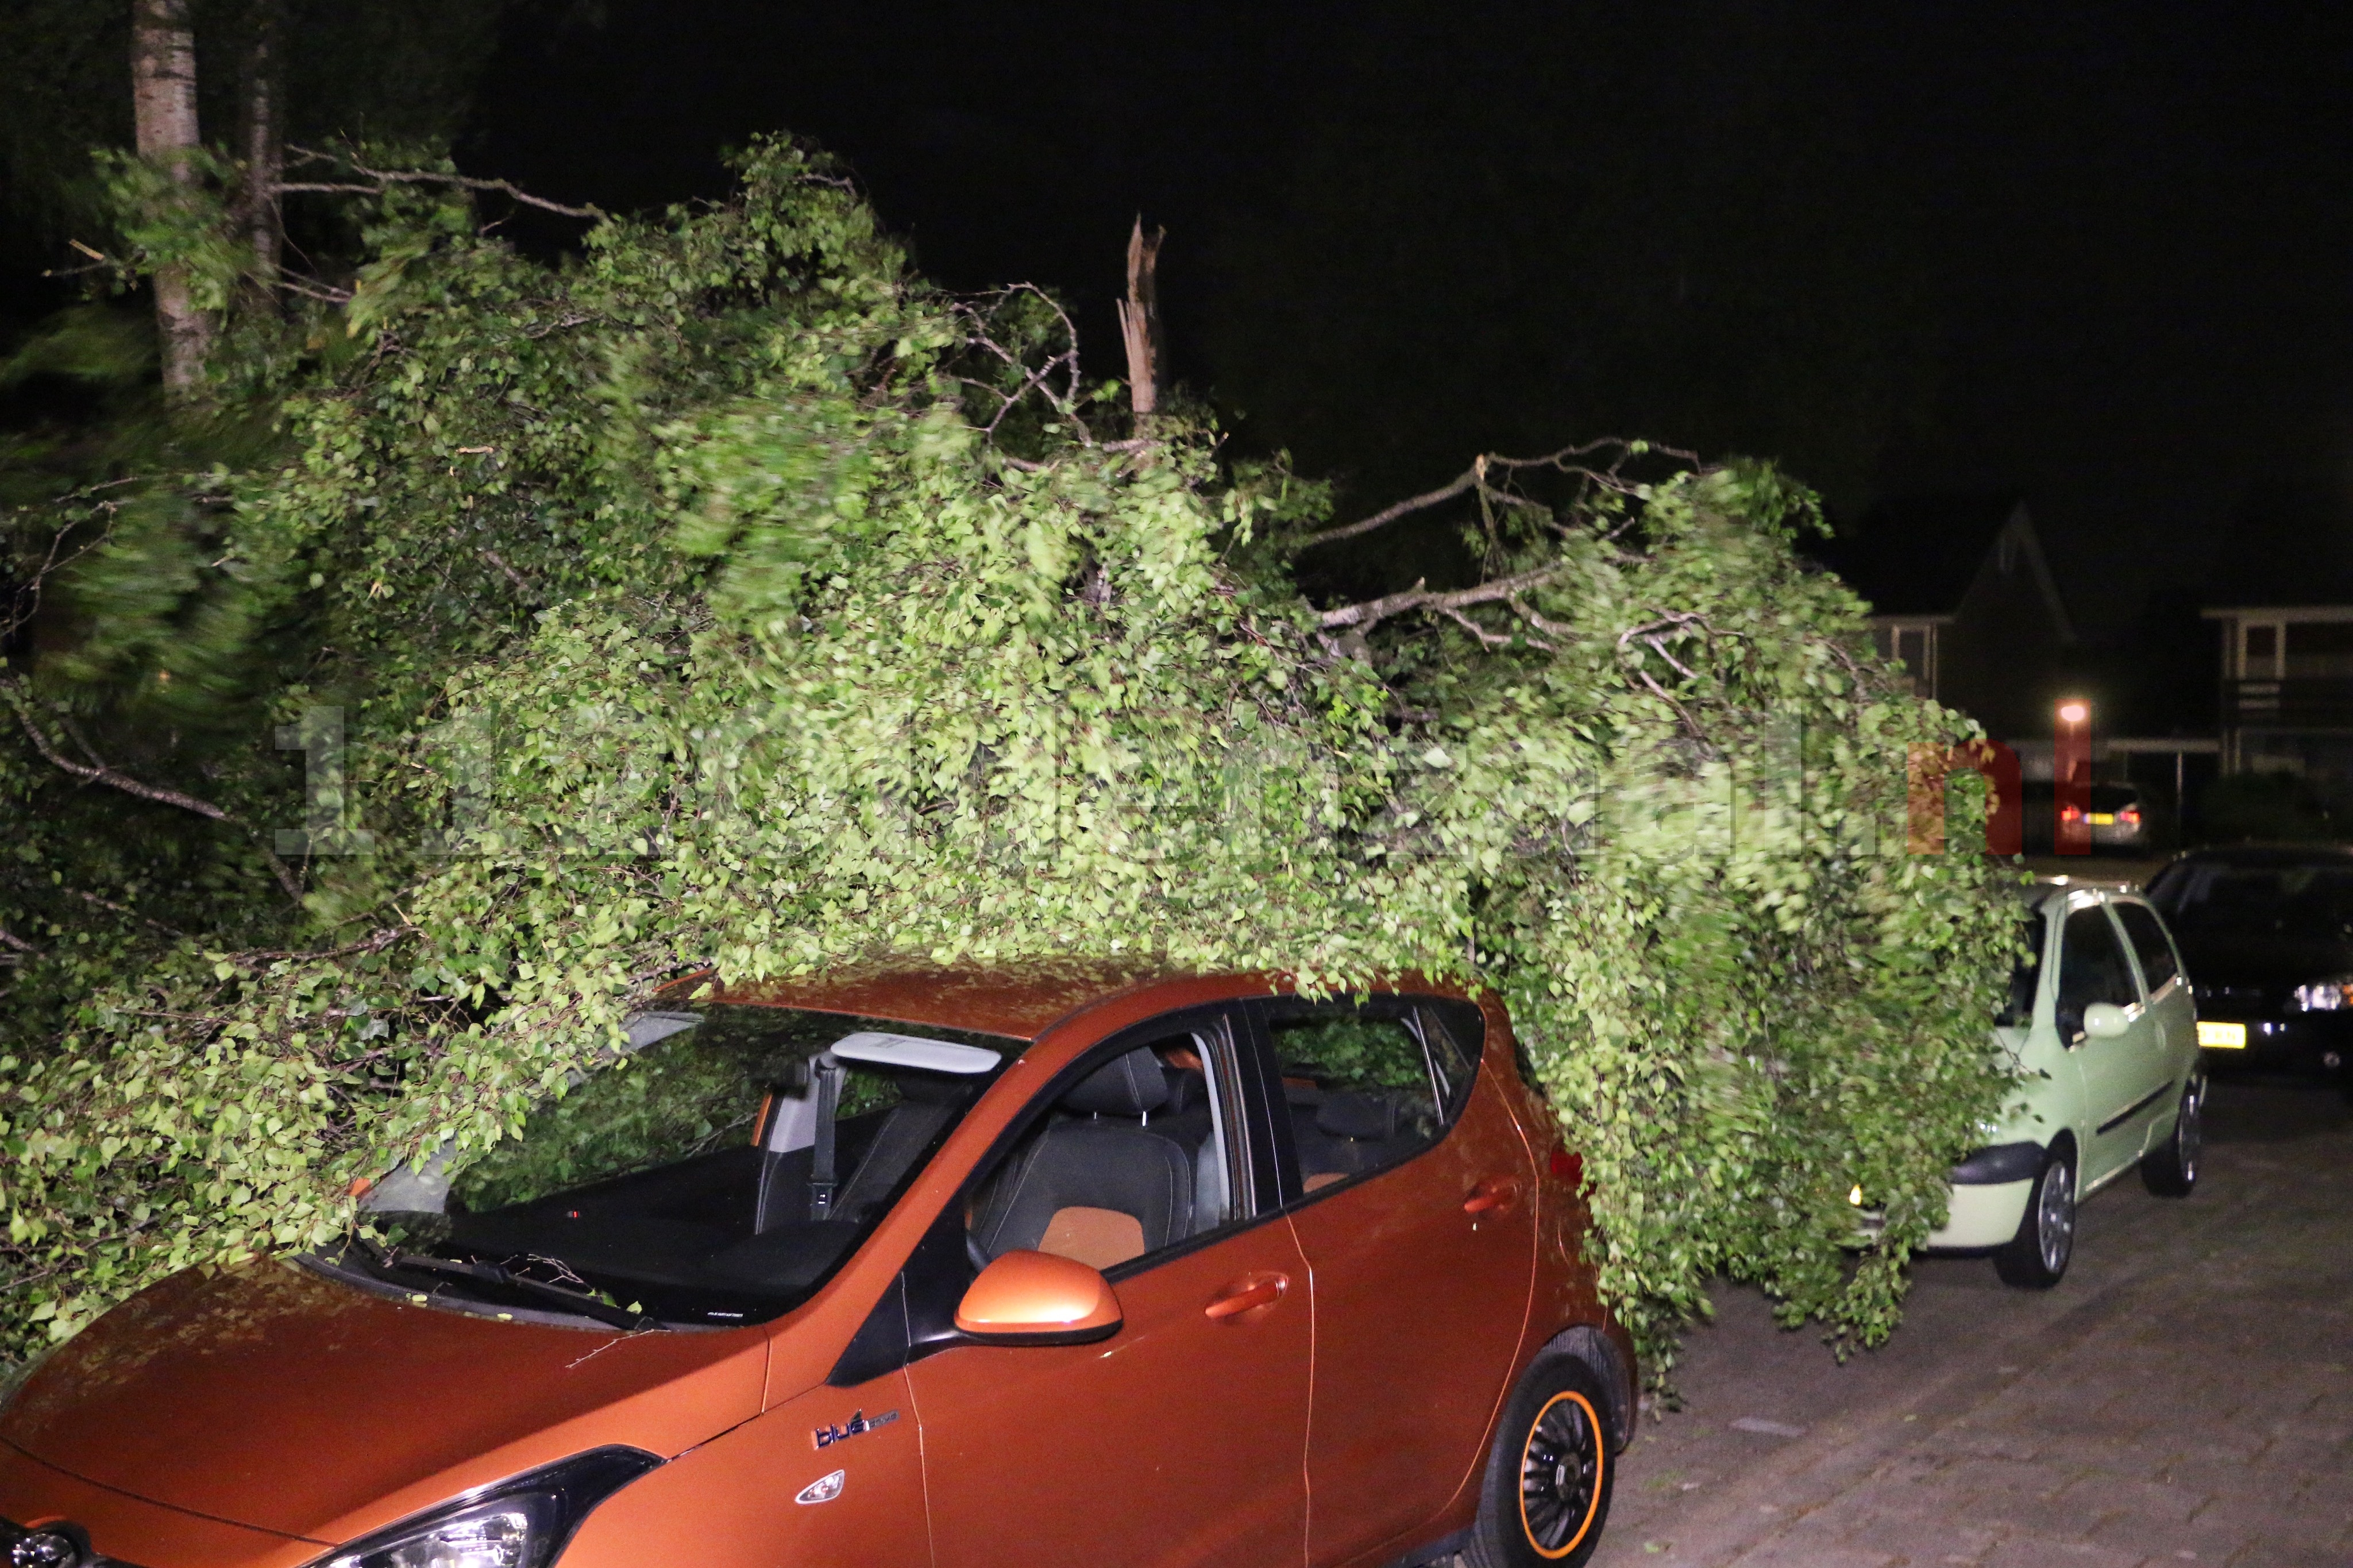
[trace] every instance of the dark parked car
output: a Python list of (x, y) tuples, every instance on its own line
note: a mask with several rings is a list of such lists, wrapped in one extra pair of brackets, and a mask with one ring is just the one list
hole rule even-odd
[(2202, 1054), (2210, 1067), (2248, 1066), (2325, 1073), (2353, 1088), (2353, 847), (2285, 846), (2199, 850), (2178, 858), (2150, 882), (2147, 897), (2163, 911), (2180, 946), (2195, 989)]
[(2038, 855), (2054, 853), (2058, 824), (2064, 818), (2072, 831), (2077, 818), (2066, 814), (2081, 812), (2085, 840), (2093, 851), (2140, 851), (2152, 843), (2152, 824), (2137, 787), (2127, 784), (2096, 784), (2087, 786), (2083, 801), (2060, 807), (2055, 785), (2048, 780), (2024, 782), (2021, 787), (2021, 828), (2025, 853)]

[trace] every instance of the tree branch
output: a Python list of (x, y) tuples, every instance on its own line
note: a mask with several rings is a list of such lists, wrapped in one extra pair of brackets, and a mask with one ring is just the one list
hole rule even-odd
[[(1289, 549), (1296, 551), (1359, 535), (1474, 490), (1494, 504), (1532, 508), (1541, 504), (1488, 482), (1491, 474), (1547, 468), (1610, 489), (1624, 492), (1628, 482), (1620, 478), (1619, 469), (1633, 455), (1655, 454), (1697, 468), (1704, 466), (1696, 453), (1676, 448), (1646, 447), (1638, 454), (1632, 443), (1613, 437), (1574, 445), (1533, 458), (1514, 458), (1493, 453), (1480, 455), (1463, 473), (1444, 486), (1398, 502), (1363, 520), (1308, 534), (1291, 542)], [(1620, 456), (1606, 468), (1595, 468), (1582, 461), (1594, 454), (1614, 448)]]
[(353, 297), (352, 291), (325, 285), (281, 273), (275, 280), (275, 286), (301, 296), (333, 305), (348, 304)]
[(184, 938), (188, 934), (165, 923), (140, 914), (126, 906), (82, 889), (67, 889), (70, 895), (94, 906), (129, 918), (137, 920), (155, 930), (174, 937)]
[(495, 550), (489, 547), (480, 547), (480, 553), (502, 574), (525, 598), (535, 605), (542, 602), (535, 587), (531, 581), (511, 564)]
[(66, 731), (92, 760), (89, 764), (75, 763), (61, 753), (29, 712), (18, 681), (0, 681), (0, 688), (37, 751), (56, 767), (88, 783), (100, 784), (138, 798), (186, 810), (206, 818), (239, 827), (251, 834), (282, 890), (297, 903), (303, 897), (300, 880), (258, 830), (216, 805), (166, 786), (149, 784), (110, 766), (69, 724)]
[(1482, 480), (1482, 467), (1478, 465), (1440, 489), (1397, 502), (1377, 513), (1355, 522), (1314, 532), (1295, 542), (1293, 548), (1296, 550), (1354, 537), (1377, 529), (1413, 512), (1439, 505), (1472, 489)]
[(14, 952), (30, 955), (41, 951), (33, 944), (16, 935), (4, 927), (0, 927), (0, 945)]
[(100, 762), (90, 764), (75, 763), (59, 752), (38, 725), (33, 721), (12, 689), (11, 698), (23, 727), (41, 754), (55, 766), (85, 781), (101, 784), (148, 801), (173, 805), (216, 821), (231, 821), (228, 813), (216, 805), (168, 787), (146, 784)]
[(298, 155), (299, 162), (329, 163), (349, 169), (377, 183), (374, 186), (342, 182), (278, 182), (273, 188), (280, 193), (314, 192), (382, 195), (385, 185), (403, 184), (442, 184), (477, 191), (495, 191), (523, 204), (563, 216), (584, 219), (602, 219), (608, 216), (596, 206), (573, 207), (534, 195), (504, 180), (484, 179), (429, 171), (372, 169), (348, 158), (290, 144), (287, 150)]
[(1533, 570), (1464, 589), (1435, 593), (1426, 589), (1426, 579), (1418, 581), (1412, 588), (1375, 600), (1325, 610), (1320, 614), (1317, 626), (1325, 630), (1351, 627), (1367, 629), (1390, 616), (1424, 609), (1448, 614), (1475, 605), (1509, 601), (1525, 590), (1546, 581), (1566, 569), (1567, 563), (1556, 563)]

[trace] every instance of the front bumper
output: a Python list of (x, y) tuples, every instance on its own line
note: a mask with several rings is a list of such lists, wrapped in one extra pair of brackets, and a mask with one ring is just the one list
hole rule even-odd
[(2008, 1244), (2016, 1236), (2032, 1193), (2035, 1182), (2031, 1178), (1996, 1185), (1956, 1184), (1951, 1190), (1951, 1199), (1947, 1224), (1929, 1237), (1925, 1246), (1931, 1250), (1969, 1250), (1993, 1248)]
[(116, 1568), (145, 1563), (150, 1568), (297, 1568), (322, 1554), (329, 1544), (256, 1530), (175, 1509), (86, 1480), (42, 1462), (0, 1440), (0, 1519), (33, 1528), (68, 1521), (85, 1532), (92, 1553)]
[(1952, 1169), (1948, 1221), (1925, 1243), (1929, 1249), (1980, 1249), (2002, 1246), (2013, 1238), (2024, 1215), (2037, 1177), (2041, 1174), (2046, 1156), (2043, 1147), (2032, 1142), (2016, 1142), (1979, 1148)]

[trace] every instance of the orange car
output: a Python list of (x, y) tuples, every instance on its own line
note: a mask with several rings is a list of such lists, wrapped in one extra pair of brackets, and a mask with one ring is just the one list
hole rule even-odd
[(1632, 1352), (1582, 1260), (1578, 1163), (1521, 1077), (1503, 1008), (1412, 985), (1344, 1001), (1303, 1001), (1267, 980), (1061, 967), (883, 971), (720, 991), (638, 1017), (617, 1059), (533, 1114), (522, 1134), (453, 1173), (438, 1156), (382, 1180), (365, 1199), (373, 1224), (321, 1254), (182, 1273), (111, 1310), (37, 1367), (0, 1415), (0, 1546), (26, 1568), (782, 1568), (787, 1564), (1419, 1564), (1460, 1550), (1477, 1564), (1581, 1563), (1596, 1546), (1635, 1408)]

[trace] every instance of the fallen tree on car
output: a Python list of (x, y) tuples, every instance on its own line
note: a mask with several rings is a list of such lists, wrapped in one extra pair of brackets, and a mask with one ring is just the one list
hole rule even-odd
[[(1788, 1315), (1871, 1343), (1897, 1321), (1904, 1259), (1941, 1218), (1946, 1172), (2002, 1092), (1987, 1023), (2009, 957), (2010, 916), (1982, 858), (1905, 852), (1906, 752), (1969, 733), (1871, 656), (1854, 595), (1793, 553), (1816, 502), (1775, 469), (1607, 443), (1522, 460), (1490, 455), (1431, 496), (1335, 526), (1325, 486), (1222, 456), (1214, 430), (1163, 411), (1139, 431), (1082, 377), (1068, 320), (1035, 289), (957, 300), (925, 286), (824, 158), (779, 140), (754, 149), (730, 205), (595, 224), (575, 262), (544, 267), (477, 230), (462, 187), (385, 179), (363, 205), (370, 251), (290, 317), (230, 324), (213, 357), (216, 409), (268, 430), (228, 460), (11, 513), (21, 559), (79, 558), (47, 581), (86, 613), (73, 648), (8, 668), (0, 784), (30, 814), (67, 795), (170, 818), (214, 890), (202, 911), (154, 871), (76, 887), (134, 851), (61, 811), (38, 875), (0, 883), (19, 991), (0, 1100), (8, 1344), (63, 1334), (127, 1291), (186, 1265), (315, 1244), (350, 1224), (353, 1185), (449, 1142), (464, 1159), (507, 1136), (664, 983), (711, 965), (735, 980), (821, 969), (891, 949), (948, 959), (1147, 951), (1182, 966), (1285, 970), (1333, 989), (1409, 971), (1500, 992), (1585, 1168), (1614, 1302), (1655, 1356), (1720, 1273), (1764, 1284)], [(1462, 584), (1319, 605), (1294, 585), (1294, 556), (1439, 507), (1462, 519), (1478, 571)], [(153, 737), (161, 712), (197, 739), (126, 760), (109, 734)], [(104, 965), (76, 953), (80, 920), (104, 921)], [(277, 745), (311, 748), (307, 803)], [(1854, 1255), (1858, 1193), (1884, 1224)]]

